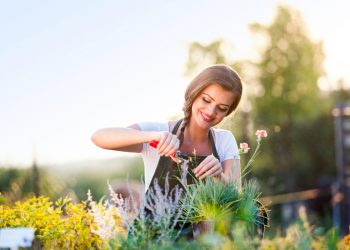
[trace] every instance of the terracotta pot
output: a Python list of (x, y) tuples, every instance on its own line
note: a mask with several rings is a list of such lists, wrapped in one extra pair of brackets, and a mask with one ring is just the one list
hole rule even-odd
[(210, 220), (211, 221), (204, 221), (192, 224), (193, 230), (193, 237), (196, 238), (200, 236), (201, 235), (205, 234), (209, 234), (214, 233), (214, 225), (215, 225), (214, 221)]

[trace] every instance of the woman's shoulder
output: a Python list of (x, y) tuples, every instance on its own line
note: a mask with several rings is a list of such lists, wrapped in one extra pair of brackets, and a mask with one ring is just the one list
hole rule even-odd
[(179, 121), (180, 120), (170, 120), (169, 122), (168, 120), (169, 131), (172, 131), (176, 125)]
[(231, 131), (224, 129), (217, 128), (213, 128), (213, 130), (215, 138), (221, 141), (223, 140), (225, 141), (234, 139), (232, 140), (236, 141), (235, 140), (233, 133)]
[(223, 135), (232, 134), (232, 132), (228, 130), (219, 128), (212, 128), (215, 134)]

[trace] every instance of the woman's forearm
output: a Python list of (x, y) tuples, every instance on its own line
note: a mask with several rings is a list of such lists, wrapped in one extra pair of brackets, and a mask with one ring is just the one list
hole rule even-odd
[(235, 182), (239, 190), (241, 190), (241, 176), (240, 161), (238, 160), (228, 160), (223, 163), (223, 171), (220, 176), (221, 180), (226, 183), (233, 181)]
[(232, 170), (232, 175), (231, 177), (233, 181), (235, 181), (237, 186), (240, 191), (242, 187), (241, 178), (241, 171), (240, 164), (239, 160), (236, 160), (234, 163)]
[(140, 131), (136, 129), (130, 128), (104, 128), (97, 131), (92, 135), (91, 139), (94, 143), (96, 145), (102, 148), (106, 149), (110, 149), (119, 150), (117, 149), (133, 145), (140, 144), (154, 140), (159, 140), (160, 136), (159, 132)]

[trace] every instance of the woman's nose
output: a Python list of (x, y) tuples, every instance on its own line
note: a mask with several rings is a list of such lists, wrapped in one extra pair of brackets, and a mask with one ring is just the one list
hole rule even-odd
[(214, 105), (210, 105), (208, 106), (206, 112), (207, 110), (207, 115), (214, 116), (216, 113), (216, 107)]

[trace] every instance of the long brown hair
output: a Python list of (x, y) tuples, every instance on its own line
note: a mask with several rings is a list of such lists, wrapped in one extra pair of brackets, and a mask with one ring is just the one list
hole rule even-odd
[(186, 90), (185, 95), (185, 102), (183, 107), (184, 117), (183, 123), (181, 128), (181, 132), (179, 136), (180, 142), (180, 146), (183, 142), (185, 129), (189, 122), (192, 114), (192, 106), (194, 101), (205, 88), (211, 84), (218, 84), (226, 90), (231, 91), (234, 95), (233, 103), (229, 108), (227, 115), (231, 113), (236, 109), (240, 101), (242, 93), (242, 85), (241, 80), (239, 76), (230, 66), (218, 64), (206, 68), (202, 71), (191, 81)]

